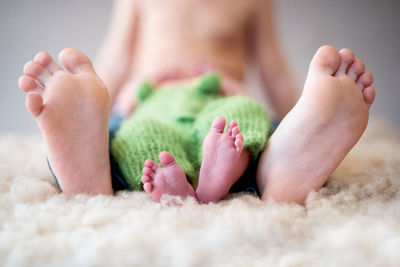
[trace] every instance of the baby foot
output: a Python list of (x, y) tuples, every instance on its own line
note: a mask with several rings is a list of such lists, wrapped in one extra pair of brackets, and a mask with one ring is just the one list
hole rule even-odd
[(225, 117), (217, 117), (213, 122), (210, 132), (206, 137), (203, 144), (203, 157), (199, 179), (199, 184), (196, 193), (198, 200), (205, 203), (218, 201), (227, 194), (232, 185), (234, 184), (243, 173), (248, 164), (249, 158), (248, 157), (241, 157), (243, 149), (243, 143), (244, 139), (235, 121), (231, 121), (226, 132), (224, 134), (225, 122)]
[(164, 167), (161, 167), (156, 163), (148, 158), (145, 162), (145, 166), (143, 170), (142, 183), (143, 181), (143, 187), (146, 192), (150, 194), (155, 201), (160, 202), (162, 195), (167, 194), (175, 196), (179, 196), (183, 198), (190, 196), (195, 197), (194, 191), (192, 187), (189, 183), (182, 168), (178, 164), (173, 156), (168, 152), (163, 151), (159, 155), (159, 159), (161, 163)]
[(67, 71), (63, 70), (52, 58), (48, 53), (42, 52), (36, 55), (33, 61), (29, 61), (24, 68), (24, 75), (19, 78), (19, 86), (26, 94), (26, 106), (37, 122), (45, 141), (48, 153), (48, 158), (54, 173), (64, 193), (73, 194), (83, 193), (92, 194), (113, 194), (111, 183), (108, 144), (108, 122), (109, 100), (107, 89), (94, 71), (90, 60), (80, 51), (73, 49), (65, 49), (60, 53), (59, 58), (63, 66)]
[(283, 120), (268, 142), (267, 149), (262, 155), (257, 175), (258, 186), (262, 192), (262, 198), (266, 199), (270, 197), (284, 201), (292, 201), (302, 204), (310, 191), (320, 189), (331, 174), (362, 135), (367, 125), (369, 114), (369, 109), (373, 102), (375, 95), (375, 90), (371, 85), (373, 81), (372, 73), (364, 70), (364, 63), (359, 59), (355, 59), (353, 54), (349, 49), (344, 49), (339, 52), (334, 48), (329, 46), (323, 46), (318, 51), (311, 62), (308, 75), (302, 95), (297, 104)]

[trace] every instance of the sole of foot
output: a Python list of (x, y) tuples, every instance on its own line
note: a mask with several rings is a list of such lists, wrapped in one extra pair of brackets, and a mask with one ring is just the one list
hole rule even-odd
[(243, 150), (244, 137), (240, 132), (238, 125), (235, 121), (231, 121), (226, 131), (224, 132), (226, 121), (224, 117), (217, 117), (213, 122), (210, 131), (206, 137), (203, 144), (203, 158), (199, 178), (199, 184), (196, 193), (197, 199), (201, 202), (205, 203), (218, 201), (226, 195), (231, 187), (241, 176), (248, 165), (250, 157), (247, 151)]
[(165, 167), (162, 167), (150, 159), (147, 159), (144, 164), (142, 180), (144, 190), (151, 195), (156, 202), (160, 202), (163, 195), (166, 194), (173, 196), (179, 196), (183, 198), (189, 197), (195, 197), (194, 191), (192, 187), (187, 180), (186, 176), (182, 168), (178, 164), (173, 156), (168, 152), (163, 152), (159, 153), (159, 157), (160, 163)]
[(262, 155), (257, 175), (258, 186), (261, 190), (263, 200), (273, 198), (278, 201), (293, 202), (304, 204), (309, 192), (320, 189), (362, 135), (368, 123), (369, 109), (375, 99), (375, 89), (371, 87), (373, 80), (371, 72), (365, 70), (363, 60), (355, 59), (352, 51), (348, 49), (343, 49), (339, 52), (331, 46), (323, 46), (317, 52), (311, 62), (303, 92), (298, 102), (281, 123), (269, 140), (265, 151)]
[(91, 61), (80, 51), (69, 48), (60, 52), (59, 59), (65, 70), (58, 65), (48, 53), (44, 52), (38, 53), (33, 60), (26, 63), (23, 70), (24, 74), (19, 80), (19, 86), (26, 94), (26, 107), (35, 119), (44, 138), (47, 149), (49, 162), (63, 192), (67, 194), (113, 194), (111, 183), (108, 144), (108, 125), (109, 103), (108, 90), (93, 69)]

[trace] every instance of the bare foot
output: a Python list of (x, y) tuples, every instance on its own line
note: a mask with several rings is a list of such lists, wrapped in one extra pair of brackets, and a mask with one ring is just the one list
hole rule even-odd
[(249, 154), (245, 151), (243, 151), (243, 136), (240, 132), (236, 122), (232, 121), (229, 125), (227, 130), (224, 134), (225, 122), (225, 118), (221, 117), (217, 117), (213, 122), (210, 132), (206, 137), (203, 144), (203, 158), (199, 178), (199, 184), (196, 193), (198, 200), (205, 203), (218, 201), (227, 194), (232, 185), (240, 178), (247, 166), (249, 161)]
[(48, 53), (44, 52), (38, 53), (33, 60), (25, 64), (23, 76), (19, 78), (19, 87), (27, 93), (26, 100), (26, 106), (35, 119), (42, 133), (47, 147), (49, 161), (53, 170), (64, 193), (73, 194), (83, 193), (90, 194), (113, 194), (111, 183), (108, 144), (108, 118), (109, 102), (108, 91), (93, 69), (90, 60), (80, 51), (73, 49), (65, 49), (59, 55), (60, 61), (67, 72), (57, 65)]
[(343, 49), (339, 52), (331, 46), (323, 46), (317, 52), (310, 65), (309, 72), (302, 95), (297, 104), (283, 120), (268, 142), (267, 149), (262, 155), (257, 175), (258, 185), (262, 193), (262, 198), (265, 200), (271, 197), (277, 200), (303, 204), (309, 192), (321, 188), (328, 178), (359, 139), (367, 126), (369, 114), (369, 109), (375, 97), (375, 90), (371, 85), (373, 81), (372, 73), (364, 70), (364, 63), (359, 59), (354, 59), (353, 53), (347, 49)]
[(145, 166), (143, 170), (142, 183), (143, 181), (143, 187), (146, 192), (150, 194), (155, 201), (160, 202), (162, 195), (167, 194), (175, 196), (179, 196), (184, 197), (190, 196), (195, 197), (194, 191), (192, 187), (189, 183), (182, 168), (178, 164), (173, 156), (168, 152), (163, 151), (159, 155), (159, 159), (161, 163), (164, 167), (160, 167), (157, 163), (149, 159), (145, 161)]

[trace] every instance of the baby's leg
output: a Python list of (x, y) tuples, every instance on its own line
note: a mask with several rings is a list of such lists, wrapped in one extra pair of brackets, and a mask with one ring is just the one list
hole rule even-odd
[(228, 128), (224, 134), (225, 122), (225, 118), (221, 117), (217, 117), (212, 124), (210, 132), (206, 137), (203, 144), (203, 158), (200, 172), (198, 189), (196, 191), (196, 195), (199, 201), (208, 203), (217, 201), (226, 195), (233, 184), (241, 177), (248, 165), (250, 158), (250, 154), (245, 150), (243, 150), (243, 145), (244, 139), (235, 121), (231, 121)]
[(44, 52), (37, 54), (33, 61), (29, 61), (24, 68), (24, 75), (19, 78), (19, 87), (27, 93), (26, 100), (26, 106), (35, 119), (43, 135), (47, 148), (49, 161), (63, 192), (69, 194), (113, 194), (111, 183), (108, 144), (108, 123), (109, 97), (107, 89), (101, 80), (96, 74), (89, 59), (80, 51), (73, 49), (65, 49), (60, 53), (59, 58), (66, 71), (56, 64), (49, 54)]
[(111, 150), (114, 158), (118, 165), (120, 171), (126, 181), (132, 190), (143, 190), (143, 184), (141, 178), (143, 174), (143, 165), (147, 159), (155, 160), (159, 155), (161, 151), (167, 151), (171, 153), (184, 171), (189, 180), (195, 185), (197, 184), (197, 173), (188, 157), (186, 152), (187, 142), (187, 137), (181, 132), (176, 131), (173, 127), (164, 123), (158, 119), (152, 117), (152, 109), (144, 110), (139, 108), (132, 116), (124, 121), (119, 129), (116, 133), (111, 143)]
[[(194, 130), (192, 135), (196, 146), (193, 150), (195, 154), (191, 155), (195, 163), (201, 164), (201, 168), (199, 184), (196, 194), (199, 200), (204, 202), (217, 201), (226, 195), (230, 188), (242, 175), (248, 166), (250, 158), (250, 152), (254, 158), (261, 152), (265, 145), (270, 125), (268, 117), (261, 105), (247, 97), (237, 96), (219, 98), (209, 102), (206, 106), (198, 115), (194, 124)], [(227, 132), (223, 133), (225, 125), (225, 119), (234, 120), (229, 126)]]
[(278, 200), (303, 204), (309, 192), (321, 188), (328, 178), (359, 139), (367, 126), (369, 111), (374, 99), (375, 91), (371, 86), (373, 79), (372, 74), (364, 70), (364, 63), (358, 59), (354, 59), (353, 53), (349, 49), (344, 49), (339, 52), (334, 48), (329, 46), (325, 46), (320, 48), (312, 60), (302, 95), (297, 104), (284, 119), (269, 140), (267, 147), (260, 160), (260, 166), (257, 172), (257, 181), (264, 200), (270, 197)]
[[(248, 165), (250, 158), (250, 152), (253, 157), (256, 157), (265, 145), (270, 125), (268, 117), (263, 108), (256, 102), (248, 97), (238, 96), (231, 96), (217, 99), (209, 102), (203, 110), (198, 115), (194, 124), (194, 130), (192, 135), (196, 146), (191, 156), (195, 162), (201, 164), (199, 183), (196, 193), (199, 200), (204, 202), (217, 201), (226, 195), (232, 185), (242, 176)], [(225, 119), (234, 120), (229, 126), (227, 132), (223, 133), (225, 125)]]
[(194, 191), (192, 187), (189, 183), (183, 170), (178, 164), (173, 156), (169, 153), (164, 151), (159, 154), (159, 159), (161, 163), (164, 167), (160, 167), (157, 163), (149, 159), (146, 160), (142, 178), (143, 186), (144, 190), (150, 194), (155, 201), (159, 202), (163, 194), (167, 194), (175, 196), (179, 196), (184, 197), (190, 196), (195, 197)]

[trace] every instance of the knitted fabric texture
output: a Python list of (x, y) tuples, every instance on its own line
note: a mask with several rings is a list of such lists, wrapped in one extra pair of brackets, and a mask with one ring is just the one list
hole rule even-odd
[(123, 122), (111, 143), (111, 150), (125, 180), (133, 190), (142, 190), (141, 177), (145, 159), (151, 159), (159, 163), (158, 154), (163, 151), (170, 152), (184, 171), (190, 183), (196, 188), (198, 181), (198, 175), (202, 159), (202, 143), (209, 131), (213, 120), (218, 116), (226, 117), (228, 125), (230, 120), (236, 120), (244, 138), (244, 146), (249, 149), (253, 158), (256, 158), (265, 145), (270, 127), (270, 120), (262, 107), (252, 99), (241, 96), (223, 97), (219, 94), (220, 88), (220, 80), (218, 74), (210, 73), (194, 80), (191, 84), (168, 86), (160, 90), (154, 90), (150, 84), (144, 83), (139, 87), (138, 92), (139, 105), (132, 115)]

